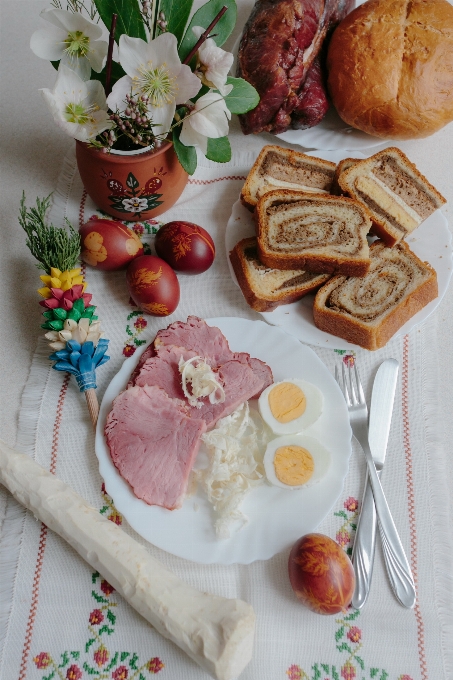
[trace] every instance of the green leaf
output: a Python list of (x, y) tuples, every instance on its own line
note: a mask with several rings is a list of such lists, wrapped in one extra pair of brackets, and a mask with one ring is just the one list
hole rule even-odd
[(213, 31), (215, 35), (214, 39), (215, 43), (219, 46), (223, 45), (233, 30), (236, 22), (237, 14), (237, 8), (235, 0), (208, 0), (193, 16), (182, 40), (179, 47), (179, 55), (182, 61), (184, 60), (195, 45), (197, 40), (192, 30), (193, 26), (200, 26), (206, 29), (225, 4), (229, 8), (216, 25)]
[(161, 0), (158, 10), (164, 13), (167, 24), (167, 31), (174, 34), (176, 36), (178, 43), (181, 41), (193, 4), (193, 0)]
[(245, 113), (255, 108), (259, 102), (260, 99), (258, 93), (255, 88), (243, 79), (239, 78), (227, 77), (227, 84), (233, 85), (233, 89), (225, 98), (225, 103), (231, 112), (237, 114)]
[(191, 146), (186, 146), (181, 143), (179, 139), (179, 131), (177, 127), (173, 132), (173, 142), (175, 151), (179, 161), (184, 169), (189, 175), (193, 175), (197, 166), (197, 157), (195, 147)]
[(335, 639), (337, 643), (343, 636), (344, 634), (344, 626), (343, 626), (339, 628), (335, 634)]
[(375, 678), (379, 670), (378, 668), (371, 668), (370, 671), (370, 676), (371, 678)]
[(339, 676), (336, 670), (335, 666), (332, 666), (332, 672), (331, 670), (332, 676), (332, 680), (340, 680)]
[(134, 670), (138, 670), (137, 667), (137, 662), (139, 659), (138, 655), (135, 652), (129, 662), (129, 666)]
[(106, 599), (99, 595), (94, 591), (92, 591), (92, 595), (95, 600), (99, 603), (103, 603), (108, 604), (109, 602), (110, 601)]
[(129, 172), (126, 182), (127, 186), (133, 190), (134, 189), (138, 188), (140, 185), (139, 181), (135, 177), (132, 172)]
[(88, 640), (85, 646), (85, 652), (88, 653), (90, 646), (95, 643), (96, 640), (93, 638), (92, 638)]
[(147, 37), (139, 7), (138, 0), (94, 0), (94, 3), (108, 31), (110, 30), (113, 13), (117, 13), (117, 21), (115, 33), (115, 40), (117, 43), (122, 34), (126, 34), (130, 37), (140, 38), (146, 41)]
[(224, 163), (231, 160), (231, 148), (230, 143), (228, 137), (223, 137), (215, 139), (209, 138), (208, 139), (206, 158), (210, 160), (220, 163)]
[(47, 676), (43, 676), (42, 680), (52, 680), (54, 678), (55, 674), (55, 670), (54, 670)]
[(98, 573), (97, 571), (92, 574), (92, 583), (94, 584), (99, 576), (100, 576), (99, 571)]
[(106, 633), (109, 635), (110, 635), (115, 631), (106, 625), (104, 625), (99, 629), (98, 633), (100, 636), (105, 633)]
[(70, 658), (68, 652), (65, 651), (61, 656), (61, 663), (59, 666), (59, 668), (64, 668), (69, 662)]
[(103, 506), (103, 507), (100, 511), (99, 510), (100, 514), (105, 514), (109, 508), (107, 507), (109, 506)]
[(363, 671), (365, 667), (365, 666), (364, 662), (360, 656), (354, 655), (354, 657), (355, 659), (362, 669)]
[(350, 647), (347, 643), (343, 642), (341, 645), (337, 645), (337, 647), (338, 651), (343, 652), (341, 651), (346, 651), (351, 654), (352, 654), (352, 651)]
[(123, 662), (130, 654), (130, 652), (121, 652), (120, 657), (120, 662)]
[(117, 651), (114, 656), (112, 658), (109, 664), (103, 670), (107, 672), (108, 672), (116, 665), (118, 660), (119, 654)]
[(321, 668), (323, 669), (325, 673), (329, 673), (329, 665), (321, 663)]
[(347, 515), (346, 512), (342, 511), (335, 512), (334, 515), (337, 516), (341, 517), (345, 519), (347, 519)]
[(80, 656), (80, 652), (78, 651), (71, 651), (70, 653), (73, 659), (78, 660)]
[(107, 612), (107, 618), (113, 626), (116, 622), (116, 617), (110, 609), (108, 609)]

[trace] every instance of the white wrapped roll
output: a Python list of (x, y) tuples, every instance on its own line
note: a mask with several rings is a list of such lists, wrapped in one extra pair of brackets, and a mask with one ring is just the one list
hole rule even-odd
[(254, 633), (255, 615), (252, 606), (240, 599), (230, 599), (200, 592), (186, 584), (152, 557), (145, 548), (90, 506), (66, 484), (37, 464), (28, 456), (17, 452), (0, 440), (0, 480), (18, 501), (33, 512), (35, 516), (64, 539), (126, 599), (158, 632), (175, 643), (206, 671), (219, 680), (232, 680), (238, 676), (251, 659)]

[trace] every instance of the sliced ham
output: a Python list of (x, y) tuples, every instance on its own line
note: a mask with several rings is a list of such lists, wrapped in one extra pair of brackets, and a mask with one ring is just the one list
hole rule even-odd
[[(198, 400), (201, 407), (186, 405), (187, 413), (194, 418), (202, 418), (206, 423), (208, 430), (213, 428), (218, 420), (232, 413), (240, 404), (249, 399), (257, 392), (263, 390), (263, 381), (247, 363), (233, 359), (225, 362), (216, 369), (218, 382), (222, 385), (225, 392), (225, 401), (221, 403), (211, 404), (208, 398)], [(198, 355), (194, 352), (180, 347), (171, 346), (162, 348), (157, 356), (149, 358), (142, 366), (136, 378), (135, 384), (139, 386), (154, 385), (163, 389), (169, 397), (185, 400), (184, 394), (181, 386), (181, 375), (179, 369), (180, 356), (185, 361)]]
[(251, 398), (258, 398), (263, 390), (273, 382), (273, 376), (270, 367), (260, 360), (251, 358), (249, 354), (244, 352), (232, 352), (227, 340), (218, 327), (207, 325), (204, 320), (194, 316), (189, 316), (186, 322), (179, 321), (175, 322), (165, 329), (158, 332), (154, 341), (154, 350), (159, 354), (163, 348), (172, 346), (183, 347), (206, 359), (212, 368), (217, 368), (229, 360), (235, 360), (249, 365), (252, 370), (263, 382), (263, 386)]
[(108, 416), (105, 429), (106, 438), (112, 460), (121, 475), (131, 486), (135, 495), (150, 505), (158, 505), (172, 510), (181, 507), (187, 487), (189, 475), (198, 451), (201, 435), (206, 431), (206, 422), (202, 419), (187, 416), (187, 406), (182, 401), (170, 398), (162, 389), (156, 386), (133, 386), (123, 392), (114, 400), (112, 409)]

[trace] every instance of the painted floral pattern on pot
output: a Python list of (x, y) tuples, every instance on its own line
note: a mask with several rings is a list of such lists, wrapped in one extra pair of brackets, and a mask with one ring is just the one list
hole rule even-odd
[(154, 168), (155, 175), (147, 180), (143, 187), (132, 172), (128, 173), (125, 185), (119, 180), (113, 177), (112, 172), (104, 172), (103, 178), (107, 180), (107, 187), (111, 193), (108, 197), (111, 207), (120, 213), (129, 214), (133, 214), (139, 217), (142, 213), (156, 208), (164, 203), (158, 200), (163, 194), (157, 192), (162, 188), (163, 182), (161, 177), (167, 174), (162, 167), (158, 171)]
[[(337, 651), (344, 656), (335, 664), (315, 662), (308, 673), (298, 664), (292, 664), (286, 671), (286, 675), (289, 680), (390, 680), (390, 675), (386, 670), (375, 666), (367, 667), (362, 657), (359, 653), (363, 646), (361, 629), (357, 624), (361, 611), (350, 608), (348, 613), (334, 620), (338, 627), (335, 632), (334, 640)], [(344, 521), (336, 534), (336, 541), (350, 556), (352, 552), (353, 534), (356, 529), (359, 510), (359, 501), (353, 497), (348, 497), (343, 504), (343, 508), (333, 514)], [(342, 350), (334, 350), (341, 355), (345, 355), (342, 360), (347, 361), (354, 360), (353, 353)], [(411, 676), (405, 674), (397, 676), (394, 680), (413, 680)]]

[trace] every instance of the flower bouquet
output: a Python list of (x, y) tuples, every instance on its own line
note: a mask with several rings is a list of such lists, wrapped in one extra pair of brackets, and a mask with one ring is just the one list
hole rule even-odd
[(237, 12), (235, 0), (209, 0), (192, 15), (193, 0), (129, 0), (120, 4), (115, 0), (92, 0), (88, 7), (80, 0), (68, 0), (66, 9), (62, 7), (61, 0), (53, 0), (52, 7), (40, 13), (46, 24), (31, 36), (31, 48), (37, 56), (50, 60), (58, 72), (54, 88), (41, 91), (57, 125), (77, 140), (103, 152), (136, 152), (145, 148), (156, 151), (169, 142), (173, 145), (178, 161), (188, 174), (193, 174), (197, 164), (197, 148), (209, 159), (218, 162), (228, 162), (232, 156), (228, 136), (230, 115), (244, 113), (256, 106), (259, 100), (256, 90), (243, 79), (228, 76), (234, 56), (220, 48), (234, 29)]

